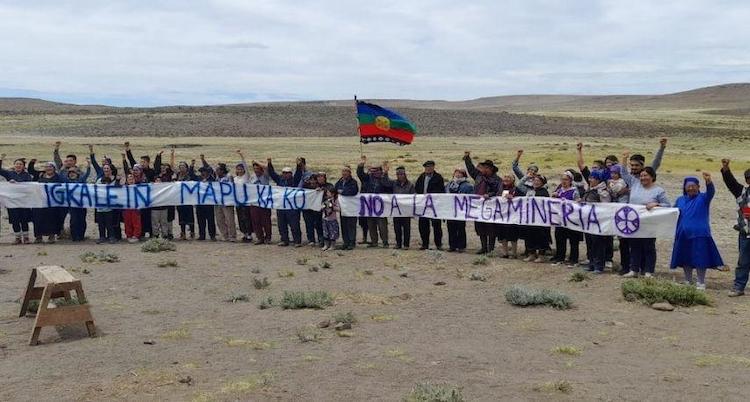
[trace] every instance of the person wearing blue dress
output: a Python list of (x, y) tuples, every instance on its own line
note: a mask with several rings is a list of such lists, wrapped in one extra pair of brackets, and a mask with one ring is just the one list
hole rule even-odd
[(705, 277), (707, 269), (722, 267), (724, 264), (710, 231), (710, 220), (709, 207), (715, 193), (715, 188), (709, 173), (704, 172), (703, 176), (706, 184), (706, 192), (701, 193), (699, 179), (691, 176), (684, 179), (683, 188), (683, 195), (676, 200), (675, 207), (679, 209), (680, 213), (677, 225), (671, 264), (672, 270), (682, 266), (684, 271), (686, 284), (692, 282), (692, 275), (694, 268), (697, 272), (696, 289), (705, 290)]

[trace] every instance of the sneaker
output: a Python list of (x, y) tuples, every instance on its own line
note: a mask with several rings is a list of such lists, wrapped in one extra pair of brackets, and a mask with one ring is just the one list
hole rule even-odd
[(701, 284), (702, 283), (696, 283), (696, 289), (700, 291), (704, 291), (706, 290), (706, 286), (705, 283)]
[(282, 241), (277, 244), (280, 247), (285, 247), (289, 246), (289, 243), (284, 241)]
[(538, 257), (532, 262), (537, 263), (544, 263), (545, 261), (545, 259), (541, 256)]
[(567, 268), (573, 268), (577, 266), (578, 264), (575, 262), (571, 261), (567, 261), (565, 264)]
[(551, 260), (552, 264), (550, 265), (555, 266), (559, 266), (564, 264), (564, 262), (557, 260)]
[(582, 261), (581, 260), (580, 264), (586, 266), (590, 264), (590, 261), (587, 259)]
[(735, 289), (730, 292), (729, 291), (728, 297), (737, 297), (742, 296), (745, 294), (744, 291)]
[(605, 268), (609, 269), (613, 268), (613, 262), (611, 261), (606, 261), (605, 264)]
[(128, 242), (132, 244), (133, 243), (137, 243), (138, 241), (138, 239), (134, 237), (128, 239)]
[(255, 245), (263, 245), (265, 242), (262, 240), (258, 240), (253, 243)]
[(586, 268), (585, 267), (585, 271), (589, 272), (593, 272), (597, 270), (595, 269), (593, 265), (592, 267), (591, 265)]
[(294, 247), (296, 248), (303, 247), (303, 244), (299, 243), (295, 243)]
[(638, 273), (634, 271), (629, 271), (629, 272), (623, 275), (622, 276), (622, 277), (627, 278), (636, 278), (638, 277)]
[(101, 244), (107, 241), (106, 240), (105, 238), (99, 238), (96, 242), (96, 244)]
[(598, 275), (604, 274), (604, 271), (602, 270), (593, 270), (593, 274)]
[(426, 250), (429, 248), (425, 246), (420, 246), (419, 250)]
[(404, 250), (408, 250), (411, 248), (408, 246), (404, 246), (403, 248)]
[(459, 253), (464, 253), (465, 251), (465, 249), (457, 249), (456, 252)]
[(644, 274), (645, 278), (652, 278), (653, 276), (653, 274), (647, 272), (647, 273)]
[(536, 256), (532, 255), (530, 255), (522, 260), (525, 262), (530, 262), (535, 260), (536, 258)]
[(109, 243), (111, 244), (115, 244), (117, 243), (117, 239), (116, 239), (112, 238), (114, 239), (109, 239)]
[(321, 248), (321, 251), (325, 251), (329, 250), (329, 247), (325, 246)]

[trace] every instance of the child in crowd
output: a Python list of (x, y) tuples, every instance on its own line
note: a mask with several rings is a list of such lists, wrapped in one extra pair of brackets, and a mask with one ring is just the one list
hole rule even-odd
[(627, 203), (629, 198), (627, 182), (621, 177), (621, 168), (619, 164), (615, 164), (609, 167), (610, 177), (607, 183), (609, 191), (612, 196), (612, 201), (620, 203)]
[[(123, 212), (123, 218), (125, 226), (125, 232), (128, 243), (134, 243), (138, 242), (141, 235), (141, 226), (140, 211), (137, 209), (125, 209)], [(137, 185), (132, 174), (128, 174), (124, 185), (131, 186)]]
[(322, 251), (326, 251), (334, 248), (339, 235), (339, 225), (337, 217), (340, 210), (338, 199), (338, 192), (334, 187), (330, 185), (326, 187), (324, 196), (323, 223), (323, 230), (324, 246), (322, 247)]

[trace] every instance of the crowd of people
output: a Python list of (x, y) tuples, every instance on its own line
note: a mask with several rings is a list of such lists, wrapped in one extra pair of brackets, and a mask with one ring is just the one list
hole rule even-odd
[[(279, 173), (270, 158), (264, 163), (254, 161), (248, 164), (241, 150), (236, 150), (239, 161), (232, 169), (225, 163), (209, 163), (202, 154), (196, 170), (196, 160), (176, 162), (173, 147), (166, 162), (163, 158), (164, 151), (157, 152), (153, 160), (146, 154), (136, 161), (128, 142), (124, 144), (121, 165), (105, 155), (99, 163), (91, 145), (83, 170), (73, 153), (61, 158), (59, 141), (55, 144), (52, 162), (47, 162), (37, 171), (37, 161), (17, 158), (9, 170), (1, 166), (5, 155), (0, 155), (0, 175), (10, 182), (93, 182), (103, 185), (121, 186), (177, 181), (226, 182), (285, 186), (323, 191), (323, 210), (276, 210), (280, 246), (301, 247), (305, 244), (327, 250), (333, 249), (352, 250), (359, 244), (368, 247), (390, 247), (389, 219), (382, 217), (350, 217), (341, 215), (338, 197), (367, 193), (406, 194), (448, 193), (475, 194), (484, 197), (555, 197), (573, 202), (600, 203), (616, 202), (643, 205), (647, 209), (674, 206), (680, 211), (670, 268), (683, 268), (686, 282), (704, 290), (706, 270), (724, 265), (710, 231), (709, 207), (716, 190), (710, 174), (702, 173), (706, 191), (701, 193), (699, 177), (686, 177), (682, 195), (671, 205), (665, 190), (655, 183), (667, 143), (663, 138), (652, 162), (648, 166), (643, 155), (623, 153), (621, 160), (614, 154), (586, 165), (581, 144), (577, 145), (577, 169), (563, 170), (554, 189), (535, 164), (521, 169), (522, 150), (518, 151), (512, 163), (512, 174), (498, 175), (499, 169), (491, 159), (475, 163), (469, 151), (464, 153), (462, 166), (455, 168), (447, 181), (438, 171), (434, 161), (424, 162), (422, 171), (412, 183), (403, 165), (395, 168), (395, 179), (389, 176), (389, 163), (371, 164), (364, 155), (355, 169), (357, 181), (350, 166), (343, 166), (339, 180), (329, 181), (326, 172), (311, 172), (304, 157), (297, 158), (295, 167), (283, 167)], [(570, 229), (477, 222), (473, 225), (480, 241), (479, 255), (492, 253), (504, 258), (523, 258), (526, 262), (545, 263), (570, 267), (581, 266), (597, 275), (614, 267), (615, 240), (619, 241), (619, 274), (625, 277), (652, 277), (656, 264), (656, 238), (618, 238), (582, 233)], [(155, 237), (185, 240), (240, 241), (257, 245), (270, 244), (272, 240), (271, 209), (254, 206), (185, 205), (121, 210), (97, 207), (93, 215), (98, 227), (98, 243), (134, 242)], [(51, 207), (47, 208), (7, 208), (16, 244), (37, 243), (54, 242), (61, 237), (67, 218), (71, 241), (85, 241), (87, 209)], [(723, 160), (721, 170), (724, 182), (738, 202), (739, 259), (732, 296), (743, 296), (750, 270), (750, 168), (745, 173), (745, 185), (739, 183), (730, 172), (728, 160)], [(419, 250), (444, 248), (443, 222), (439, 219), (418, 217)], [(467, 248), (466, 221), (447, 220), (448, 252), (464, 253)], [(392, 217), (396, 249), (410, 249), (412, 217)], [(579, 256), (580, 242), (585, 243), (586, 257)], [(176, 237), (173, 233), (175, 219), (180, 231)], [(358, 225), (363, 239), (357, 242)], [(525, 250), (518, 249), (522, 240)], [(304, 243), (301, 220), (304, 224)]]

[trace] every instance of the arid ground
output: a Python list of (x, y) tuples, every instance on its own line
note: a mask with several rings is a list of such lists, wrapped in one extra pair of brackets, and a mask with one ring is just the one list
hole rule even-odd
[[(352, 252), (323, 252), (309, 247), (297, 249), (224, 243), (177, 242), (177, 252), (143, 253), (137, 243), (99, 246), (93, 243), (13, 246), (4, 210), (0, 241), (0, 400), (400, 400), (418, 382), (446, 383), (462, 388), (466, 400), (745, 400), (750, 364), (747, 336), (750, 331), (750, 297), (727, 299), (734, 272), (709, 272), (708, 290), (713, 306), (681, 308), (666, 313), (622, 299), (621, 278), (610, 273), (581, 282), (570, 282), (572, 269), (494, 258), (486, 265), (475, 265), (476, 255), (360, 248)], [(575, 143), (583, 140), (588, 161), (627, 149), (645, 154), (650, 161), (662, 135), (670, 138), (658, 181), (675, 200), (684, 176), (706, 169), (715, 176), (718, 191), (712, 210), (714, 235), (727, 265), (733, 269), (736, 259), (735, 204), (719, 177), (719, 159), (730, 156), (737, 175), (750, 165), (746, 151), (750, 118), (737, 103), (707, 109), (740, 111), (733, 115), (700, 113), (706, 120), (698, 121), (676, 102), (672, 112), (646, 105), (637, 113), (638, 127), (682, 127), (673, 131), (603, 136), (597, 132), (541, 133), (534, 130), (459, 134), (461, 124), (475, 117), (455, 106), (446, 114), (433, 103), (424, 113), (437, 113), (450, 133), (420, 136), (411, 147), (368, 144), (363, 150), (372, 159), (405, 165), (413, 178), (425, 159), (436, 159), (439, 171), (448, 174), (468, 149), (481, 158), (494, 158), (506, 172), (517, 149), (526, 149), (522, 163), (535, 162), (556, 182), (559, 171), (575, 165)], [(85, 121), (88, 115), (76, 112), (23, 112), (17, 110), (0, 115), (0, 153), (49, 160), (53, 141), (63, 140), (62, 153), (86, 154), (86, 144), (94, 143), (97, 155), (119, 155), (125, 137), (132, 142), (136, 155), (155, 152), (168, 144), (177, 144), (177, 160), (188, 160), (203, 152), (211, 162), (235, 162), (234, 149), (241, 148), (252, 159), (274, 158), (277, 165), (291, 164), (296, 156), (306, 156), (311, 167), (337, 177), (340, 165), (357, 163), (360, 149), (355, 136), (304, 135), (306, 127), (290, 121), (298, 136), (243, 134), (241, 139), (228, 132), (168, 133), (161, 139), (139, 123), (142, 136)], [(82, 327), (44, 328), (39, 346), (27, 346), (33, 319), (18, 317), (18, 301), (33, 266), (61, 264), (82, 280), (99, 331), (97, 338), (87, 338)], [(574, 309), (516, 308), (505, 301), (504, 291), (513, 284), (556, 289), (572, 296)], [(334, 304), (322, 310), (259, 309), (261, 302), (271, 296), (276, 300), (287, 290), (322, 290), (334, 295)], [(596, 120), (605, 125), (629, 112), (621, 105), (614, 105), (606, 118), (596, 117), (591, 103), (578, 108), (557, 108), (531, 117)], [(350, 311), (357, 318), (351, 330), (341, 333), (329, 328), (312, 330), (320, 322)], [(683, 277), (668, 271), (671, 241), (659, 241), (658, 275), (668, 279)], [(119, 263), (84, 263), (79, 256), (86, 251), (117, 253)], [(194, 112), (198, 127), (222, 119)], [(301, 342), (299, 332), (317, 333), (319, 340)], [(252, 278), (269, 280), (268, 288), (255, 289)], [(470, 223), (470, 249), (478, 246)], [(472, 111), (496, 117), (502, 111)], [(419, 240), (414, 222), (412, 246)], [(244, 294), (248, 301), (227, 302)], [(470, 280), (474, 272), (487, 280)], [(169, 260), (177, 267), (158, 267)], [(87, 235), (95, 237), (92, 221)]]

